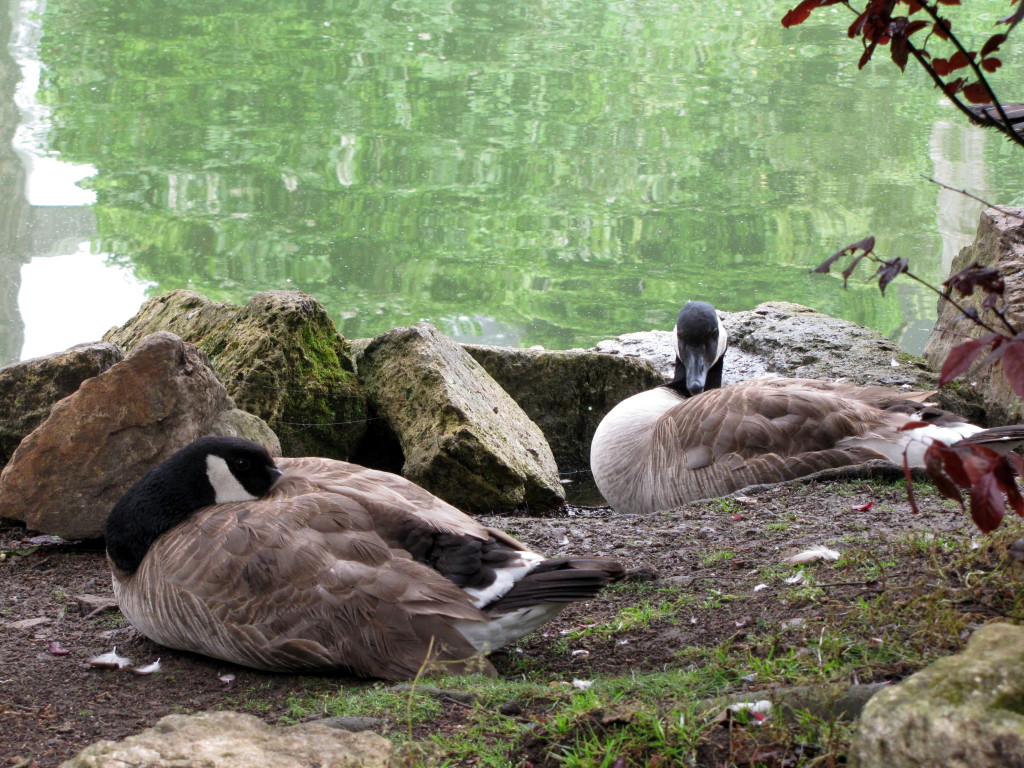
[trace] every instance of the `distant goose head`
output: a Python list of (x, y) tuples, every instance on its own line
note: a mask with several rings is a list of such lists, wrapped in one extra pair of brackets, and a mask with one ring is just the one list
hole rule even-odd
[(708, 389), (714, 389), (722, 386), (723, 360), (727, 345), (727, 333), (713, 306), (704, 301), (689, 301), (679, 311), (675, 329), (675, 366), (673, 380), (667, 385), (685, 397), (696, 395)]
[(116, 504), (108, 517), (105, 537), (107, 552), (114, 564), (126, 574), (134, 573), (154, 541), (198, 509), (214, 504), (256, 500), (266, 495), (282, 475), (265, 448), (253, 441), (230, 437), (206, 437), (195, 441), (150, 470), (132, 486)]

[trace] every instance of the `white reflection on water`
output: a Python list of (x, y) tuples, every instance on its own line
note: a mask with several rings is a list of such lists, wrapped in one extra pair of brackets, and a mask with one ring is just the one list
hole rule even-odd
[(147, 283), (137, 280), (130, 271), (108, 265), (103, 255), (90, 253), (86, 241), (73, 253), (32, 259), (22, 267), (19, 305), (25, 325), (25, 335), (21, 358), (26, 359), (65, 349), (76, 344), (99, 340), (110, 327), (121, 324), (135, 313), (144, 300)]

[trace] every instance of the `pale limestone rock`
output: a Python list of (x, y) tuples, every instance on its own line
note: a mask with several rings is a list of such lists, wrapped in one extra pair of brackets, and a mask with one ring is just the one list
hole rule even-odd
[(860, 719), (853, 745), (854, 764), (862, 768), (1024, 768), (1024, 628), (1007, 624), (992, 624), (977, 630), (962, 653), (941, 659), (889, 689), (879, 692), (867, 704)]
[(564, 502), (555, 461), (540, 429), (464, 349), (429, 324), (421, 323), (411, 327), (393, 329), (366, 344), (358, 360), (359, 373), (375, 411), (384, 418), (400, 444), (403, 459), (402, 474), (452, 504), (466, 510), (507, 511), (526, 506), (541, 512)]
[(127, 766), (146, 766), (150, 768), (186, 768), (205, 766), (220, 768), (385, 768), (391, 764), (392, 745), (387, 739), (367, 731), (355, 733), (314, 723), (285, 727), (270, 726), (252, 715), (222, 711), (213, 711), (191, 715), (169, 714), (152, 727), (118, 742), (104, 741), (97, 742), (62, 764), (61, 768), (123, 768)]
[(808, 307), (787, 302), (764, 302), (748, 312), (723, 313), (723, 322), (729, 335), (730, 343), (745, 352), (763, 358), (768, 373), (788, 377), (834, 380), (841, 379), (860, 385), (876, 385), (897, 388), (928, 389), (935, 387), (936, 377), (923, 360), (901, 351), (896, 344), (878, 332), (845, 320), (831, 317)]
[[(937, 379), (924, 360), (905, 353), (882, 334), (848, 321), (832, 317), (805, 306), (786, 302), (765, 302), (748, 311), (734, 312), (718, 312), (729, 338), (723, 373), (723, 385), (769, 375), (830, 380), (842, 379), (861, 385), (877, 385), (898, 388), (933, 389)], [(652, 331), (627, 334), (596, 344), (595, 351), (625, 356), (638, 356), (653, 363), (667, 380), (671, 379), (674, 366), (674, 331)], [(666, 318), (666, 325), (671, 327), (675, 318)]]

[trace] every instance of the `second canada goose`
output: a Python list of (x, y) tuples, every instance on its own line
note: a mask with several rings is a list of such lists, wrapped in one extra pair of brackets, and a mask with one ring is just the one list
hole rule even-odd
[[(984, 431), (957, 415), (925, 404), (930, 392), (899, 392), (891, 389), (805, 379), (767, 378), (751, 380), (721, 388), (722, 357), (727, 346), (726, 332), (713, 307), (705, 302), (690, 302), (680, 311), (676, 328), (676, 365), (674, 381), (628, 398), (614, 407), (598, 426), (591, 445), (591, 467), (598, 489), (609, 504), (622, 513), (656, 513), (693, 500), (723, 496), (751, 485), (775, 483), (830, 469), (882, 458), (900, 464), (906, 449), (910, 465), (922, 466), (924, 453), (933, 439), (950, 444)], [(925, 422), (927, 426), (902, 430), (910, 422)], [(997, 429), (993, 431), (994, 440), (1005, 440)]]
[(236, 438), (202, 438), (145, 474), (114, 507), (106, 525), (106, 546), (121, 612), (140, 632), (157, 643), (264, 670), (339, 670), (363, 676), (397, 679), (413, 677), (427, 662), (442, 662), (453, 673), (491, 665), (478, 657), (536, 629), (570, 602), (588, 598), (624, 572), (619, 562), (603, 558), (544, 558), (501, 531), (484, 526), (405, 478), (339, 461), (316, 458), (282, 458), (275, 461), (256, 443)]

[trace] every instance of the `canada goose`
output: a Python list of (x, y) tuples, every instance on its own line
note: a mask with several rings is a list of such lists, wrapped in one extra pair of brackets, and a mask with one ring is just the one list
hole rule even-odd
[(534, 630), (570, 602), (588, 598), (624, 572), (619, 562), (602, 558), (544, 558), (501, 531), (486, 527), (403, 477), (323, 458), (281, 458), (275, 462), (259, 444), (237, 438), (207, 437), (190, 444), (144, 475), (115, 505), (106, 524), (106, 544), (116, 598), (125, 617), (144, 635), (160, 644), (264, 670), (340, 670), (363, 676), (397, 679), (413, 677), (427, 662), (444, 662), (450, 672), (493, 669), (480, 656)]
[[(751, 485), (774, 483), (812, 474), (818, 471), (884, 458), (900, 465), (906, 448), (910, 464), (920, 466), (931, 438), (950, 444), (984, 431), (961, 417), (924, 403), (931, 392), (908, 392), (805, 379), (761, 378), (721, 388), (722, 357), (727, 346), (726, 332), (713, 307), (705, 302), (689, 302), (680, 311), (676, 327), (676, 364), (674, 381), (628, 398), (614, 407), (599, 424), (591, 444), (591, 468), (598, 488), (609, 504), (622, 513), (648, 513), (668, 509), (692, 500), (719, 497)], [(927, 422), (927, 426), (901, 430), (909, 422)], [(1008, 439), (998, 430), (990, 430), (994, 441)]]

